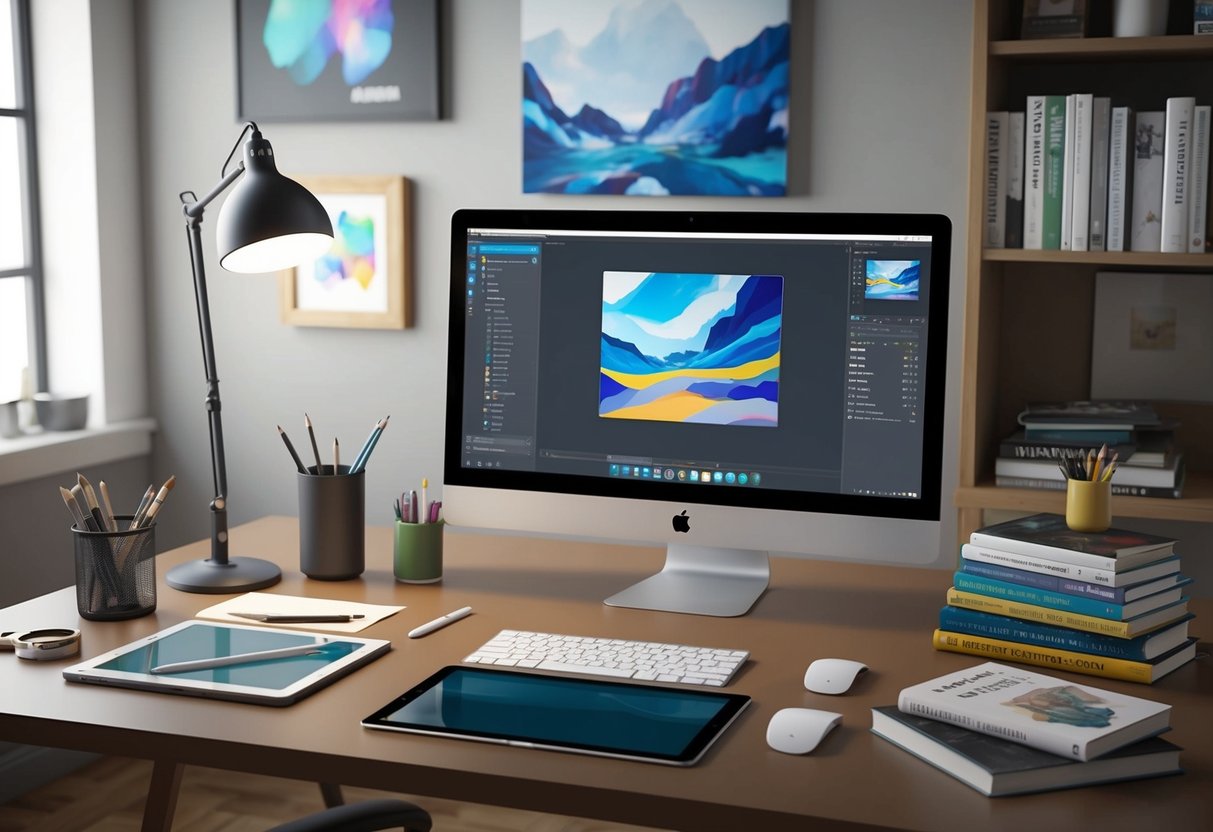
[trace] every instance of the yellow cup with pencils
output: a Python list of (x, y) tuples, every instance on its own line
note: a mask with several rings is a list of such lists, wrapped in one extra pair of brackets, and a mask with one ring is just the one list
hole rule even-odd
[(1072, 531), (1092, 533), (1105, 531), (1111, 524), (1111, 477), (1116, 465), (1115, 455), (1105, 463), (1106, 445), (1097, 454), (1090, 452), (1083, 458), (1063, 460), (1061, 468), (1067, 479), (1067, 490), (1065, 515), (1067, 525)]

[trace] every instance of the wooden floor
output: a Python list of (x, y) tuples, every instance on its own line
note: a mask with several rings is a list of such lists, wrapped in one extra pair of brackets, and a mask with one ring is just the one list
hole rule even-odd
[[(0, 832), (139, 832), (143, 807), (151, 771), (151, 763), (109, 756), (0, 807)], [(256, 775), (236, 774), (206, 768), (186, 767), (173, 827), (174, 832), (260, 832), (274, 825), (324, 808), (317, 784)], [(642, 828), (425, 798), (408, 798), (430, 812), (437, 832), (646, 832)], [(348, 787), (344, 791), (346, 801), (396, 795)]]

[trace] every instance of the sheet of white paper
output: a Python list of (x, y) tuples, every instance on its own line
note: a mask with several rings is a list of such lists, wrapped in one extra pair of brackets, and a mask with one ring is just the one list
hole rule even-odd
[[(328, 631), (350, 633), (357, 632), (404, 609), (404, 606), (377, 605), (347, 601), (285, 595), (261, 592), (249, 592), (204, 609), (196, 614), (195, 618), (248, 625), (262, 625), (275, 628)], [(311, 622), (299, 623), (261, 622), (233, 615), (237, 612), (288, 615), (361, 614), (366, 617), (343, 623), (330, 622), (326, 623)]]

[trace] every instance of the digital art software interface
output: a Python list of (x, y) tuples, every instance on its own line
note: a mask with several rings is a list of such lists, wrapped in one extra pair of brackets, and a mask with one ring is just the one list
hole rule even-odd
[(756, 275), (607, 271), (603, 273), (599, 417), (607, 418), (721, 425), (778, 427), (780, 358), (784, 277), (777, 275)]
[(917, 301), (919, 297), (920, 260), (883, 260), (867, 259), (866, 266), (865, 299), (900, 300)]

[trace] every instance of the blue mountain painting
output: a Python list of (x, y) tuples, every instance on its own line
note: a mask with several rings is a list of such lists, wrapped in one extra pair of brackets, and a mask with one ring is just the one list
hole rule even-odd
[(865, 298), (883, 300), (906, 300), (915, 301), (919, 299), (919, 283), (920, 261), (888, 260), (874, 260), (868, 259), (866, 265)]
[(782, 275), (747, 275), (605, 272), (603, 278), (603, 305), (599, 413), (601, 417), (720, 425), (777, 426), (783, 293)]
[[(786, 192), (789, 58), (789, 23), (751, 28), (756, 34), (718, 60), (707, 53), (707, 47), (684, 7), (695, 11), (695, 4), (661, 0), (646, 0), (635, 7), (616, 5), (605, 28), (590, 43), (577, 48), (559, 28), (524, 44), (523, 83), (523, 179), (525, 192), (667, 195), (783, 196)], [(552, 93), (577, 85), (579, 103), (562, 110)], [(639, 112), (627, 102), (649, 95)], [(744, 17), (747, 4), (738, 4), (730, 13)], [(665, 80), (664, 91), (650, 82)]]

